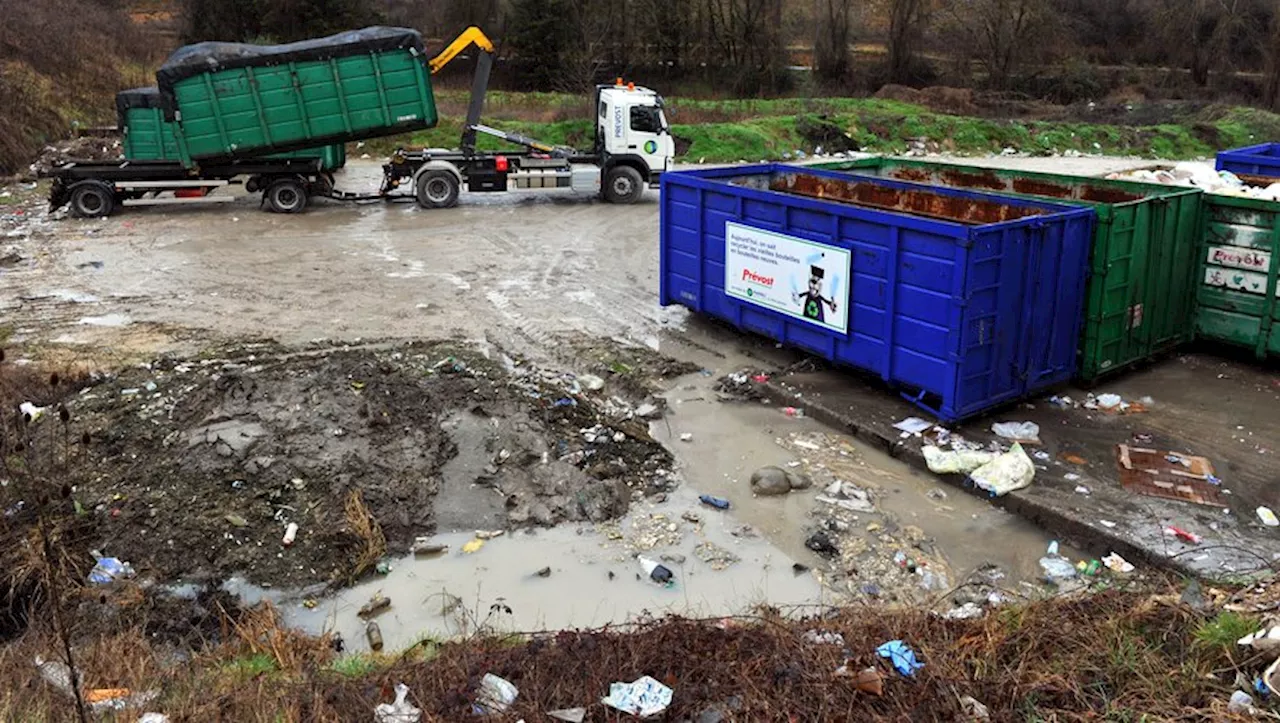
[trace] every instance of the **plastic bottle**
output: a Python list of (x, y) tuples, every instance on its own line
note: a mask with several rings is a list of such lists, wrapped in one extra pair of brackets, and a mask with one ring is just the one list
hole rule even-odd
[(642, 556), (637, 558), (643, 570), (653, 581), (664, 584), (673, 580), (673, 573), (667, 568), (656, 561)]
[(1047, 551), (1048, 556), (1059, 556), (1059, 545), (1058, 541), (1054, 540), (1049, 543)]
[(376, 622), (370, 621), (366, 627), (366, 635), (371, 649), (375, 651), (380, 651), (383, 647), (383, 640), (380, 628)]

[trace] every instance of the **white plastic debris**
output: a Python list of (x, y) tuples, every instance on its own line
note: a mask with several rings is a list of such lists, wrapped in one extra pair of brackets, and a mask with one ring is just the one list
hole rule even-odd
[(990, 720), (990, 713), (987, 706), (970, 696), (965, 696), (960, 699), (961, 708), (967, 717), (965, 720), (972, 721), (985, 721)]
[(146, 712), (138, 719), (137, 723), (170, 723), (170, 718), (164, 714), (156, 712)]
[(1256, 714), (1256, 710), (1253, 704), (1254, 702), (1252, 696), (1240, 690), (1236, 690), (1231, 695), (1228, 706), (1228, 711), (1232, 713), (1243, 713), (1251, 715)]
[(605, 382), (601, 377), (589, 374), (584, 374), (577, 377), (582, 387), (590, 391), (598, 391), (604, 388)]
[(1237, 641), (1238, 645), (1251, 648), (1261, 653), (1270, 653), (1275, 654), (1280, 653), (1280, 625), (1260, 630), (1243, 637)]
[(1134, 566), (1114, 551), (1101, 559), (1102, 563), (1110, 570), (1117, 573), (1126, 574), (1134, 571)]
[(68, 697), (74, 697), (74, 691), (71, 680), (71, 670), (66, 663), (58, 660), (46, 661), (42, 656), (37, 656), (33, 661), (46, 682)]
[(994, 459), (973, 471), (970, 476), (976, 486), (989, 492), (996, 496), (1001, 496), (1009, 492), (1029, 486), (1034, 478), (1035, 466), (1020, 444), (1015, 442), (1009, 452), (998, 455)]
[(693, 433), (683, 433), (679, 437), (680, 441), (687, 442), (691, 442), (693, 438)]
[(130, 563), (123, 562), (116, 558), (100, 557), (87, 577), (90, 583), (102, 585), (108, 584), (118, 579), (132, 578), (136, 573)]
[(1264, 525), (1271, 527), (1275, 527), (1280, 526), (1280, 520), (1270, 508), (1263, 506), (1259, 506), (1256, 510), (1257, 515)]
[(923, 454), (930, 470), (935, 473), (942, 474), (967, 474), (988, 463), (996, 456), (991, 452), (975, 450), (964, 450), (946, 451), (932, 445), (925, 445), (923, 449)]
[(845, 642), (842, 634), (833, 632), (819, 632), (815, 630), (809, 630), (803, 635), (803, 640), (809, 643), (844, 646)]
[(992, 425), (992, 432), (1003, 438), (1018, 442), (1039, 443), (1039, 426), (1032, 422), (1000, 422)]
[(894, 428), (909, 434), (920, 434), (934, 425), (927, 421), (917, 417), (907, 417), (894, 424)]
[(1075, 493), (1081, 494), (1087, 496), (1091, 494), (1090, 488), (1082, 485), (1077, 485), (1074, 489)]
[(1039, 565), (1044, 573), (1045, 579), (1052, 583), (1058, 583), (1058, 582), (1076, 577), (1077, 571), (1074, 565), (1067, 559), (1057, 555), (1052, 555), (1040, 558)]
[(508, 681), (491, 673), (486, 673), (481, 680), (479, 691), (474, 709), (477, 714), (491, 715), (500, 713), (506, 710), (515, 702), (519, 692), (517, 687)]
[(30, 402), (24, 402), (19, 405), (19, 412), (30, 417), (31, 422), (38, 420), (48, 407), (39, 407)]
[(376, 706), (374, 710), (375, 723), (418, 723), (421, 716), (421, 711), (406, 700), (409, 690), (408, 686), (403, 683), (397, 683), (394, 688), (396, 696), (394, 703), (390, 704), (383, 703)]
[(586, 714), (586, 707), (574, 707), (576, 708), (561, 709), (548, 711), (547, 715), (554, 719), (571, 723), (581, 723), (585, 720)]
[(609, 695), (601, 700), (603, 704), (620, 711), (643, 718), (659, 714), (669, 706), (673, 693), (672, 689), (649, 676), (644, 676), (631, 683), (616, 682), (611, 684)]

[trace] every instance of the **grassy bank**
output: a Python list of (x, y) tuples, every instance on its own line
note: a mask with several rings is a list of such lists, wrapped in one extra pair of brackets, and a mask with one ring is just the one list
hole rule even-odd
[[(1171, 590), (1110, 591), (1004, 607), (975, 619), (949, 620), (921, 609), (897, 610), (865, 607), (830, 609), (816, 618), (798, 619), (765, 609), (751, 617), (711, 620), (663, 619), (610, 629), (540, 634), (490, 634), (452, 642), (429, 641), (396, 653), (335, 652), (332, 639), (309, 637), (280, 628), (276, 614), (266, 607), (224, 624), (224, 639), (179, 662), (141, 628), (104, 635), (77, 649), (86, 688), (126, 688), (158, 694), (144, 709), (166, 713), (173, 720), (367, 720), (376, 704), (390, 701), (395, 683), (407, 684), (425, 722), (469, 720), (481, 677), (491, 672), (519, 687), (519, 698), (497, 721), (544, 720), (549, 710), (586, 706), (588, 721), (616, 720), (616, 714), (597, 703), (613, 682), (652, 676), (675, 690), (665, 720), (698, 720), (710, 710), (719, 710), (726, 720), (776, 721), (871, 720), (961, 721), (966, 697), (980, 701), (997, 721), (1059, 721), (1228, 720), (1226, 706), (1238, 673), (1249, 681), (1263, 664), (1238, 650), (1233, 640), (1258, 624), (1252, 616), (1228, 612), (1197, 612)], [(0, 652), (0, 714), (7, 720), (63, 720), (72, 712), (70, 698), (47, 684), (31, 661), (36, 654), (51, 657), (52, 641), (33, 632)], [(902, 639), (925, 666), (907, 679), (874, 652), (883, 642)], [(882, 696), (837, 671), (842, 665), (854, 673), (870, 668), (865, 682), (881, 679)], [(834, 645), (805, 639), (809, 630), (841, 636)], [(365, 650), (364, 641), (347, 641), (350, 648)]]
[[(825, 140), (814, 136), (813, 128), (838, 129), (853, 148), (875, 153), (903, 153), (920, 140), (931, 150), (973, 155), (997, 153), (1008, 147), (1024, 153), (1049, 155), (1068, 151), (1172, 159), (1208, 157), (1220, 150), (1280, 136), (1280, 115), (1248, 108), (1216, 106), (1171, 116), (1168, 122), (1152, 125), (1136, 125), (1046, 120), (1009, 120), (945, 114), (921, 106), (889, 100), (862, 98), (747, 100), (707, 100), (675, 98), (667, 100), (674, 135), (683, 141), (681, 161), (727, 162), (782, 158), (799, 150), (810, 153)], [(507, 130), (516, 130), (547, 142), (582, 147), (591, 140), (590, 102), (583, 97), (548, 93), (493, 93), (486, 104), (485, 123)], [(442, 122), (435, 130), (372, 142), (364, 149), (372, 154), (385, 153), (401, 145), (416, 147), (456, 147), (465, 110), (464, 91), (439, 91)], [(481, 148), (510, 148), (494, 139), (482, 139)]]

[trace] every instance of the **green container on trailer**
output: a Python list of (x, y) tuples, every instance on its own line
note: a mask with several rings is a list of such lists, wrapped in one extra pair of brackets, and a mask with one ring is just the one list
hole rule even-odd
[(1099, 218), (1093, 235), (1077, 377), (1086, 384), (1183, 344), (1193, 337), (1194, 287), (1198, 262), (1198, 243), (1203, 193), (1194, 189), (1080, 177), (878, 157), (819, 163), (817, 167), (955, 188), (979, 189), (1014, 196), (1047, 198), (1092, 207)]
[[(179, 161), (178, 129), (177, 124), (166, 121), (161, 107), (159, 91), (154, 87), (120, 91), (116, 99), (119, 128), (122, 134), (124, 157), (133, 160), (150, 160)], [(346, 162), (346, 152), (343, 143), (317, 148), (311, 148), (285, 153), (268, 155), (267, 158), (290, 158), (299, 159), (317, 157), (321, 159), (321, 170), (332, 171), (342, 168)]]
[(203, 161), (258, 157), (324, 145), (355, 141), (434, 127), (438, 119), (422, 37), (417, 31), (401, 28), (374, 27), (277, 47), (224, 43), (203, 43), (177, 49), (156, 74), (166, 119), (178, 122), (178, 158), (187, 166)]

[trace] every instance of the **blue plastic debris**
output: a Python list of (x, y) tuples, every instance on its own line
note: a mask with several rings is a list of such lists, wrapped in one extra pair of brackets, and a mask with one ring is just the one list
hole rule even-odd
[(552, 406), (555, 407), (561, 407), (576, 406), (576, 401), (570, 398), (562, 398), (555, 401)]
[(877, 654), (881, 657), (890, 659), (896, 670), (904, 676), (909, 677), (925, 665), (917, 661), (914, 651), (901, 640), (891, 640), (877, 648)]
[(730, 508), (730, 503), (727, 499), (706, 494), (702, 494), (699, 498), (703, 504), (723, 510)]
[(130, 563), (125, 563), (114, 557), (108, 558), (98, 558), (97, 563), (88, 576), (88, 582), (100, 585), (109, 584), (117, 579), (132, 577), (135, 573)]

